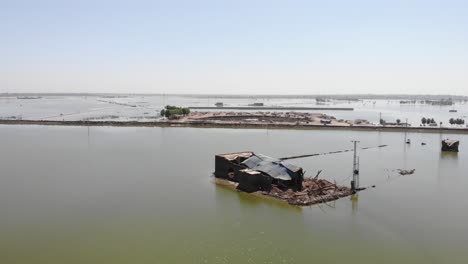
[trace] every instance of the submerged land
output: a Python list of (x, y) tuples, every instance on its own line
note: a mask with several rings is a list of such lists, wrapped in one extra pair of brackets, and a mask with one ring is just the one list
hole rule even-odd
[[(465, 120), (468, 113), (468, 97), (445, 95), (386, 95), (271, 95), (166, 95), (126, 94), (0, 94), (0, 124), (11, 125), (43, 125), (88, 126), (183, 127), (214, 128), (298, 129), (355, 130), (378, 131), (404, 131), (438, 133), (468, 133), (466, 124), (451, 124), (449, 120)], [(164, 118), (160, 111), (168, 105), (180, 106), (192, 110), (172, 118)], [(422, 123), (422, 119), (431, 120), (430, 124)]]
[(192, 112), (190, 115), (183, 116), (178, 119), (166, 119), (162, 118), (152, 121), (141, 120), (137, 121), (101, 120), (32, 120), (4, 119), (0, 120), (0, 124), (7, 125), (42, 125), (65, 126), (105, 126), (128, 127), (183, 127), (206, 128), (226, 128), (249, 129), (314, 129), (337, 130), (372, 131), (391, 131), (402, 132), (406, 131), (426, 133), (455, 133), (468, 134), (468, 128), (464, 127), (440, 127), (422, 126), (418, 127), (406, 126), (405, 124), (381, 125), (374, 124), (362, 119), (351, 120), (339, 119), (328, 115), (317, 113), (283, 112), (209, 112)]

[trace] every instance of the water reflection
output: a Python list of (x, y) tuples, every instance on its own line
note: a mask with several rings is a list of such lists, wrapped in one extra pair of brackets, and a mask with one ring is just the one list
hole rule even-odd
[(351, 203), (352, 205), (352, 211), (353, 215), (357, 213), (358, 209), (358, 201), (359, 196), (358, 194), (354, 194), (350, 196)]
[[(226, 202), (231, 204), (236, 203), (240, 206), (243, 207), (253, 208), (267, 206), (271, 206), (294, 212), (302, 212), (303, 207), (296, 206), (292, 206), (288, 204), (284, 201), (270, 197), (264, 196), (260, 194), (252, 193), (247, 193), (236, 190), (233, 185), (228, 185), (216, 180), (217, 179), (212, 179), (213, 184), (215, 185), (216, 201), (220, 202), (221, 206), (226, 206)], [(233, 196), (238, 198), (235, 201), (233, 198)]]
[(440, 156), (441, 160), (449, 160), (458, 161), (458, 152), (453, 152), (441, 151)]
[(454, 173), (453, 169), (458, 167), (459, 166), (458, 161), (458, 153), (456, 152), (449, 152), (441, 151), (440, 153), (440, 157), (438, 165), (438, 179), (440, 180), (448, 175), (453, 175), (453, 176), (449, 177), (453, 179)]

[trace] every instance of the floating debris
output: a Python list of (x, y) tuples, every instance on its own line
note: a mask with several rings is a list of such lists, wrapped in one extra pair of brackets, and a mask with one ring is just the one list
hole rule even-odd
[(405, 175), (409, 175), (414, 174), (415, 170), (415, 169), (408, 170), (398, 169), (397, 168), (398, 173), (403, 176)]

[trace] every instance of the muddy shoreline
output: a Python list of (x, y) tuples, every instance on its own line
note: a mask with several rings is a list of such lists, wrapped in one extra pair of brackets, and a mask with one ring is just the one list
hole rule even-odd
[(203, 128), (256, 129), (286, 129), (309, 130), (339, 130), (362, 131), (391, 132), (435, 133), (462, 134), (468, 134), (468, 128), (448, 128), (418, 127), (399, 127), (387, 126), (383, 127), (379, 126), (363, 125), (344, 126), (336, 125), (290, 124), (266, 124), (239, 122), (240, 123), (225, 123), (205, 121), (192, 122), (164, 121), (139, 122), (137, 121), (60, 121), (38, 120), (0, 120), (0, 125), (36, 125), (59, 126), (104, 126), (127, 127), (180, 127)]

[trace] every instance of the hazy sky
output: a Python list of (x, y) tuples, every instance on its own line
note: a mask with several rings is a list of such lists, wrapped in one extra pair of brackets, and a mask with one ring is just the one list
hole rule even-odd
[(435, 94), (446, 93), (468, 95), (468, 0), (379, 1), (341, 0), (301, 1), (287, 0), (183, 1), (174, 0), (158, 1), (101, 1), (97, 0), (49, 1), (0, 0), (0, 92), (94, 92), (167, 93), (217, 93), (232, 94), (245, 93), (278, 94), (361, 93), (413, 93)]

